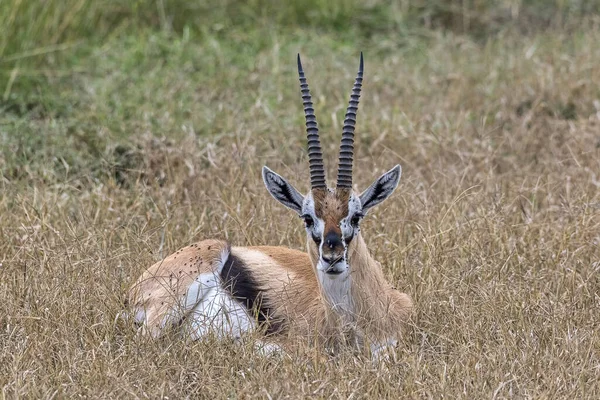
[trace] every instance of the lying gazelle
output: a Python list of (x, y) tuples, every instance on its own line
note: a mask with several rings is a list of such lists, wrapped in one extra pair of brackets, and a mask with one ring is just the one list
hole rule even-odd
[(283, 178), (265, 166), (262, 172), (264, 182), (270, 194), (282, 204), (296, 212), (303, 220), (306, 228), (308, 253), (282, 247), (265, 246), (249, 247), (232, 247), (229, 243), (218, 240), (205, 240), (179, 250), (146, 270), (130, 290), (130, 302), (135, 308), (136, 321), (143, 326), (143, 331), (159, 337), (166, 329), (180, 329), (187, 337), (200, 338), (211, 332), (219, 336), (240, 337), (243, 333), (258, 327), (263, 328), (267, 339), (282, 343), (284, 338), (299, 337), (323, 339), (333, 348), (347, 343), (360, 347), (367, 343), (374, 352), (397, 342), (402, 326), (413, 306), (409, 296), (396, 290), (385, 280), (380, 264), (372, 258), (360, 233), (360, 223), (367, 211), (390, 196), (397, 186), (401, 175), (401, 167), (397, 165), (379, 178), (359, 196), (352, 191), (352, 173), (355, 121), (363, 77), (363, 60), (361, 52), (360, 65), (345, 117), (339, 156), (339, 165), (336, 189), (329, 189), (326, 185), (318, 127), (307, 82), (298, 55), (298, 68), (307, 129), (311, 190), (305, 197)]

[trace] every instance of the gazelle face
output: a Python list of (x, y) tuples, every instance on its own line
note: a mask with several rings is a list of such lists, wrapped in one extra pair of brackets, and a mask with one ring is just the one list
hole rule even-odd
[(263, 179), (268, 190), (273, 197), (287, 207), (297, 212), (303, 221), (307, 232), (307, 240), (310, 252), (316, 262), (317, 270), (329, 275), (338, 275), (348, 271), (350, 267), (349, 252), (354, 239), (360, 232), (360, 222), (369, 209), (381, 202), (391, 195), (396, 188), (401, 176), (401, 169), (399, 164), (379, 178), (366, 190), (359, 196), (346, 189), (328, 189), (312, 190), (308, 195), (303, 196), (282, 177), (266, 167), (263, 167)]
[(310, 93), (300, 59), (298, 54), (298, 71), (306, 121), (309, 163), (312, 191), (304, 197), (282, 177), (266, 167), (263, 167), (263, 179), (269, 193), (285, 206), (297, 212), (304, 222), (306, 229), (310, 255), (318, 271), (333, 276), (348, 272), (350, 265), (349, 255), (353, 240), (360, 233), (360, 221), (369, 209), (387, 198), (397, 187), (401, 174), (401, 167), (397, 165), (379, 178), (366, 190), (359, 197), (352, 192), (352, 166), (354, 147), (354, 131), (363, 77), (363, 58), (361, 53), (359, 70), (351, 94), (349, 103), (344, 121), (339, 156), (339, 164), (337, 181), (335, 190), (327, 188), (317, 124)]
[(304, 221), (307, 232), (308, 245), (312, 253), (318, 255), (317, 269), (322, 272), (333, 275), (342, 274), (348, 270), (348, 250), (352, 240), (359, 231), (359, 224), (363, 214), (359, 197), (346, 190), (321, 190), (312, 192), (305, 199), (301, 217)]

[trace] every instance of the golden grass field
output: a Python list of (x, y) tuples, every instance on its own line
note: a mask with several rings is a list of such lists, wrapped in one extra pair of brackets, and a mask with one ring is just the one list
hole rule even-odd
[[(282, 33), (275, 29), (251, 34), (231, 33), (231, 43), (220, 42), (219, 30), (200, 37), (190, 33), (146, 33), (137, 41), (115, 35), (93, 46), (50, 53), (43, 66), (14, 66), (3, 73), (5, 94), (0, 119), (0, 379), (2, 398), (399, 398), (589, 398), (600, 396), (600, 31), (594, 23), (574, 29), (556, 29), (524, 35), (512, 32), (480, 38), (435, 30), (400, 37), (389, 33), (352, 42), (342, 33), (295, 29)], [(174, 336), (157, 341), (135, 335), (135, 329), (119, 318), (129, 286), (144, 269), (180, 247), (207, 238), (223, 238), (236, 245), (282, 245), (303, 250), (306, 235), (300, 219), (270, 198), (261, 180), (261, 166), (268, 165), (305, 193), (310, 188), (302, 111), (294, 55), (302, 53), (320, 124), (328, 177), (334, 177), (343, 115), (361, 49), (365, 54), (365, 79), (358, 118), (354, 183), (359, 191), (398, 162), (404, 172), (397, 192), (365, 218), (362, 232), (375, 258), (383, 264), (387, 279), (414, 299), (416, 309), (394, 360), (377, 364), (347, 353), (325, 360), (310, 349), (278, 357), (255, 355), (251, 346), (214, 341), (187, 343)]]

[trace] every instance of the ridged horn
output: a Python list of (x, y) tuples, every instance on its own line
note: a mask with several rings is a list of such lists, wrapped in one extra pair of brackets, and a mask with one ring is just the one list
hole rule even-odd
[(353, 158), (355, 125), (363, 78), (363, 55), (361, 51), (359, 70), (352, 90), (348, 107), (344, 118), (342, 137), (340, 146), (338, 176), (337, 179), (337, 188), (352, 189), (352, 170)]
[(298, 53), (297, 61), (299, 78), (306, 122), (306, 127), (308, 143), (309, 169), (310, 169), (311, 189), (322, 189), (326, 188), (325, 173), (324, 168), (322, 151), (319, 136), (318, 126), (308, 85), (304, 73), (301, 62), (300, 56)]

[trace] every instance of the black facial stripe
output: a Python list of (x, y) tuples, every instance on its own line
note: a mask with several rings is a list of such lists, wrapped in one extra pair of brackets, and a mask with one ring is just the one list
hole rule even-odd
[(353, 228), (351, 235), (348, 236), (344, 238), (344, 240), (347, 246), (350, 242), (351, 242), (354, 236), (354, 230)]
[(251, 272), (243, 262), (235, 256), (230, 254), (222, 269), (220, 276), (223, 283), (223, 287), (240, 303), (246, 307), (251, 314), (256, 317), (260, 325), (266, 327), (266, 334), (280, 333), (284, 327), (284, 321), (280, 318), (275, 318), (273, 309), (269, 305), (268, 298), (265, 293), (259, 287)]
[(311, 234), (313, 240), (318, 246), (321, 242), (321, 238), (320, 237), (313, 234)]

